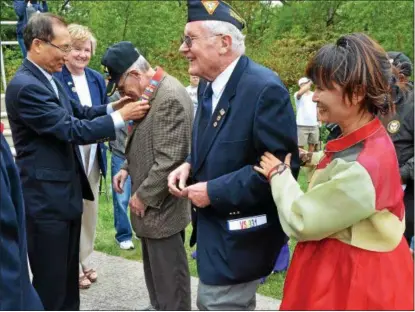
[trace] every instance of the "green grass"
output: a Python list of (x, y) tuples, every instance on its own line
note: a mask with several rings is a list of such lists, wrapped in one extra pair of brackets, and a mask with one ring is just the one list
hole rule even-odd
[[(109, 178), (107, 178), (108, 201), (104, 193), (100, 196), (98, 221), (97, 228), (97, 235), (95, 243), (95, 250), (115, 256), (119, 256), (128, 259), (141, 261), (142, 259), (140, 242), (137, 240), (133, 240), (136, 247), (134, 250), (126, 251), (119, 248), (115, 240), (115, 234), (113, 214), (113, 209), (111, 193), (111, 183)], [(268, 277), (266, 283), (259, 287), (258, 292), (263, 295), (279, 299), (282, 299), (282, 293), (285, 276), (285, 273), (277, 273)], [(197, 277), (196, 261), (191, 258), (191, 253), (194, 249), (190, 249), (188, 242), (191, 232), (191, 224), (186, 229), (186, 244), (185, 244), (188, 257), (189, 267), (191, 275)], [(299, 182), (303, 189), (307, 186), (306, 179), (303, 172), (300, 172)], [(291, 256), (295, 245), (294, 241), (290, 240), (290, 246)], [(110, 173), (106, 176), (110, 177)]]

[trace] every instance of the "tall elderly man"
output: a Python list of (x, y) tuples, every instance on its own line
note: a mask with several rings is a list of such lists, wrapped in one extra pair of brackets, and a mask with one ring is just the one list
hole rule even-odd
[[(82, 165), (82, 159), (77, 145), (96, 143), (115, 138), (115, 129), (124, 126), (124, 120), (138, 119), (144, 116), (149, 107), (147, 103), (132, 103), (124, 105), (125, 101), (88, 108), (70, 100), (61, 84), (51, 74), (61, 71), (71, 47), (71, 39), (65, 21), (59, 17), (48, 13), (34, 15), (29, 21), (24, 32), (24, 41), (28, 52), (27, 57), (8, 86), (6, 92), (6, 106), (16, 150), (16, 161), (22, 183), (25, 206), (28, 243), (28, 253), (33, 276), (33, 283), (46, 310), (79, 310), (80, 301), (78, 283), (79, 245), (83, 199), (95, 200)], [(122, 106), (117, 112), (113, 110)]]
[(160, 67), (153, 69), (143, 56), (138, 52), (130, 42), (120, 42), (108, 48), (102, 59), (102, 64), (107, 67), (110, 78), (108, 86), (111, 93), (116, 84), (121, 95), (126, 95), (135, 100), (142, 98), (147, 99), (151, 107), (146, 117), (138, 123), (133, 123), (130, 127), (126, 145), (126, 161), (123, 167), (113, 180), (113, 185), (117, 192), (122, 192), (123, 186), (129, 173), (131, 180), (131, 197), (130, 202), (132, 227), (141, 240), (145, 278), (151, 303), (150, 309), (163, 310), (190, 310), (190, 278), (187, 259), (181, 233), (190, 222), (190, 207), (188, 199), (175, 197), (169, 194), (166, 182), (169, 173), (184, 161), (190, 150), (191, 132), (193, 113), (193, 104), (184, 86), (176, 79), (168, 74)]
[[(266, 180), (255, 173), (253, 166), (259, 163), (261, 154), (268, 149), (281, 159), (288, 153), (292, 153), (294, 161), (292, 167), (294, 174), (298, 173), (299, 165), (295, 117), (287, 90), (274, 72), (255, 63), (244, 55), (244, 37), (240, 30), (245, 26), (244, 20), (227, 3), (220, 1), (193, 1), (188, 1), (188, 18), (180, 51), (189, 61), (189, 74), (201, 77), (210, 83), (199, 85), (199, 106), (194, 122), (191, 153), (187, 160), (169, 175), (168, 183), (170, 192), (181, 198), (188, 198), (192, 201), (195, 217), (193, 236), (197, 233), (197, 265), (200, 278), (197, 303), (200, 310), (253, 310), (256, 305), (256, 291), (260, 278), (271, 272), (278, 252), (284, 244), (285, 236), (280, 225), (277, 212)], [(193, 185), (184, 185), (190, 175)]]

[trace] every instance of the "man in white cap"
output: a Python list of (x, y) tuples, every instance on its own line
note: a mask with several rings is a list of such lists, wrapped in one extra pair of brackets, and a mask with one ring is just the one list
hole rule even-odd
[(310, 89), (312, 84), (311, 80), (303, 76), (298, 82), (300, 90), (294, 94), (295, 101), (297, 114), (296, 116), (298, 137), (298, 144), (300, 148), (304, 148), (305, 145), (308, 144), (308, 152), (314, 152), (317, 144), (319, 143), (319, 124), (317, 118), (317, 108), (316, 103), (312, 101), (313, 93)]

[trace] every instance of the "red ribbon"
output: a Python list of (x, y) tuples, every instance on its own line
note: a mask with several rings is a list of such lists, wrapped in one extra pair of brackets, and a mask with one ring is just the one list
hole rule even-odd
[(4, 124), (2, 123), (0, 123), (0, 132), (3, 133), (4, 129)]
[[(157, 67), (156, 72), (153, 76), (149, 84), (145, 89), (142, 96), (138, 99), (141, 101), (141, 100), (145, 100), (146, 98), (150, 99), (150, 98), (155, 92), (158, 88), (161, 81), (163, 77), (164, 72), (162, 68), (161, 67)], [(133, 123), (129, 122), (127, 129), (129, 134), (132, 132), (133, 128)], [(152, 82), (156, 82), (156, 85), (152, 84)]]

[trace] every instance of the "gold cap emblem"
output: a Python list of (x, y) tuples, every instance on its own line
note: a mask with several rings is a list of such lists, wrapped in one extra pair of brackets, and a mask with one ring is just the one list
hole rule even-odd
[(202, 0), (202, 3), (206, 10), (211, 16), (219, 5), (219, 1), (212, 1)]

